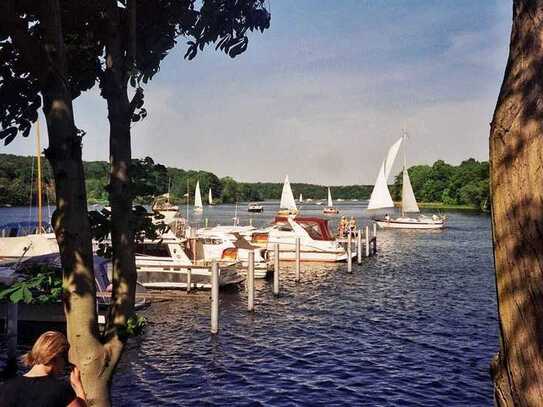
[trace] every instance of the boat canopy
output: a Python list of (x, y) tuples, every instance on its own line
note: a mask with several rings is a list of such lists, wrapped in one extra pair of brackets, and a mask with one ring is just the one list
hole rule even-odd
[[(37, 222), (22, 221), (24, 222), (13, 222), (0, 225), (0, 237), (17, 237), (30, 235), (39, 233), (39, 227)], [(53, 229), (51, 225), (42, 221), (41, 232), (44, 233), (53, 233)]]
[[(328, 226), (328, 220), (316, 217), (297, 217), (293, 220), (302, 227), (312, 238), (316, 240), (331, 241), (335, 240)], [(288, 222), (288, 218), (283, 216), (276, 216), (274, 223), (280, 225)]]

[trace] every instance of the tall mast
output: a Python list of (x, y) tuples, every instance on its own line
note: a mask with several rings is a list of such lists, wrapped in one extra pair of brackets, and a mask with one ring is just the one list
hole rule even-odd
[(38, 218), (38, 234), (41, 234), (42, 230), (42, 225), (43, 221), (42, 216), (42, 188), (41, 175), (42, 177), (41, 170), (41, 151), (40, 134), (40, 130), (39, 119), (36, 123), (37, 125), (37, 134), (36, 141), (37, 155), (36, 153), (37, 159), (37, 184)]
[(187, 192), (186, 196), (187, 196), (186, 204), (187, 222), (188, 224), (189, 218), (189, 209), (190, 195), (189, 184), (189, 180), (187, 177)]
[[(406, 171), (407, 167), (406, 162), (406, 147), (407, 133), (405, 129), (403, 129), (403, 135), (402, 133), (403, 141), (403, 157), (404, 161), (403, 165), (402, 178), (403, 180), (403, 171)], [(402, 188), (402, 199), (400, 204), (402, 217), (404, 216), (403, 199), (403, 185)]]

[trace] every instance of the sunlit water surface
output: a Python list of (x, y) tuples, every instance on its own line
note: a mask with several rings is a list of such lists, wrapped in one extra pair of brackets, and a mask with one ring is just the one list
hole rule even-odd
[[(198, 293), (170, 301), (157, 302), (143, 312), (149, 323), (145, 335), (131, 342), (115, 376), (112, 390), (114, 403), (121, 406), (194, 405), (275, 405), (454, 406), (487, 406), (492, 404), (492, 389), (489, 373), (489, 361), (498, 348), (498, 338), (489, 218), (484, 214), (448, 213), (450, 227), (443, 231), (378, 231), (378, 255), (353, 266), (353, 274), (347, 274), (346, 265), (302, 265), (302, 282), (294, 283), (292, 265), (284, 264), (281, 269), (281, 297), (272, 296), (270, 281), (257, 281), (256, 313), (246, 312), (246, 293), (242, 290), (222, 292), (220, 300), (220, 334), (214, 337), (209, 334), (210, 301), (208, 293)], [(233, 205), (211, 207), (192, 221), (229, 224), (236, 211)], [(244, 204), (237, 211), (243, 225), (251, 218), (256, 226), (270, 222), (277, 205), (266, 204), (264, 214), (249, 215)], [(362, 223), (366, 222), (365, 202), (340, 205), (341, 215), (354, 216)], [(24, 219), (28, 216), (28, 208), (0, 209), (0, 223)], [(304, 215), (320, 215), (321, 207), (305, 205)], [(337, 217), (331, 220), (335, 228)]]

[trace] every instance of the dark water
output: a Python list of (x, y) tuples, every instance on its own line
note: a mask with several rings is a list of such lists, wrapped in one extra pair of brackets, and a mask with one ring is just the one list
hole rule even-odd
[[(191, 405), (261, 405), (464, 406), (487, 406), (492, 404), (492, 389), (489, 373), (489, 362), (498, 345), (498, 338), (489, 223), (487, 215), (449, 212), (450, 227), (443, 231), (380, 231), (378, 238), (379, 254), (355, 266), (352, 274), (346, 273), (346, 265), (303, 265), (301, 283), (294, 284), (292, 266), (284, 265), (281, 278), (282, 295), (275, 299), (271, 293), (271, 284), (266, 281), (257, 281), (256, 314), (246, 312), (246, 297), (243, 291), (221, 292), (220, 334), (213, 338), (209, 333), (210, 300), (206, 292), (154, 304), (144, 312), (149, 324), (146, 334), (130, 344), (114, 380), (113, 397), (117, 406)], [(219, 206), (206, 211), (201, 218), (209, 217), (210, 223), (229, 224), (234, 213), (234, 206)], [(354, 216), (363, 221), (365, 210), (361, 204), (339, 205), (343, 215)], [(264, 215), (251, 215), (256, 224), (264, 223), (272, 217), (272, 207), (267, 206)], [(2, 209), (0, 222), (17, 216), (17, 209)], [(320, 214), (320, 207), (304, 207), (304, 214)], [(239, 206), (243, 225), (249, 222), (245, 206)]]

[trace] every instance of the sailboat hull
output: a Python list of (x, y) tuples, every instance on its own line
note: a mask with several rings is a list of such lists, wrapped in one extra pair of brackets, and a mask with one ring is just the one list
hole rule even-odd
[(385, 229), (389, 228), (390, 229), (443, 229), (445, 226), (445, 222), (442, 220), (422, 219), (410, 218), (397, 218), (388, 220), (384, 219), (380, 219), (376, 220), (377, 225), (381, 228)]

